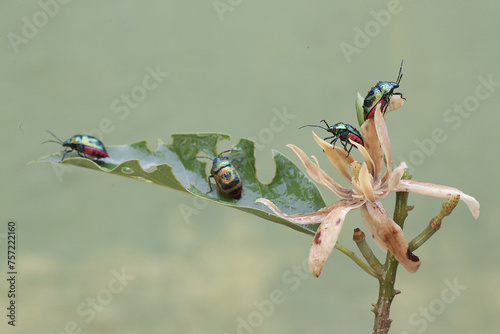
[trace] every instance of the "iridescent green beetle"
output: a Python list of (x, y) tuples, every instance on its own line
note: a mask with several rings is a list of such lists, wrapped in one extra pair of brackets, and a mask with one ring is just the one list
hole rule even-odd
[(241, 195), (243, 187), (243, 182), (241, 176), (234, 166), (233, 164), (233, 160), (231, 160), (227, 157), (222, 157), (223, 153), (231, 152), (234, 150), (228, 150), (220, 153), (217, 158), (212, 158), (205, 156), (198, 156), (192, 159), (199, 158), (203, 158), (208, 159), (213, 161), (212, 167), (210, 171), (209, 182), (210, 190), (207, 194), (213, 191), (210, 181), (210, 178), (214, 178), (217, 186), (221, 193), (229, 197), (239, 199)]
[(396, 95), (400, 95), (403, 99), (402, 93), (394, 93), (394, 90), (398, 88), (403, 75), (402, 70), (403, 61), (402, 61), (399, 72), (396, 82), (388, 81), (380, 81), (374, 86), (370, 89), (366, 96), (364, 100), (363, 106), (364, 112), (364, 119), (365, 121), (372, 117), (379, 103), (383, 114), (386, 110), (389, 105), (391, 96)]
[(79, 156), (83, 157), (88, 158), (89, 156), (97, 158), (105, 158), (109, 156), (102, 142), (98, 139), (92, 136), (86, 135), (75, 135), (69, 139), (64, 142), (52, 133), (46, 129), (46, 131), (58, 140), (57, 141), (51, 140), (46, 141), (42, 143), (51, 142), (59, 143), (66, 148), (61, 159), (61, 163), (63, 161), (66, 154), (75, 150), (76, 150)]
[[(325, 120), (321, 120), (321, 122), (325, 122), (326, 128), (318, 125), (305, 125), (299, 128), (308, 127), (318, 127), (323, 129), (333, 134), (333, 136), (327, 137), (323, 139), (326, 140), (332, 139), (331, 143), (334, 147), (336, 142), (339, 138), (344, 148), (348, 153), (348, 157), (353, 146), (348, 140), (348, 138), (359, 144), (364, 146), (364, 142), (361, 134), (356, 128), (349, 124), (341, 122), (335, 124), (330, 127)], [(350, 145), (349, 149), (347, 149), (347, 145)]]

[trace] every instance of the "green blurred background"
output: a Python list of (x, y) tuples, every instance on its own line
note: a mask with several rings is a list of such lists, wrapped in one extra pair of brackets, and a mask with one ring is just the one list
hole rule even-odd
[[(270, 149), (275, 149), (298, 161), (285, 145), (290, 142), (319, 157), (324, 168), (333, 172), (303, 125), (342, 121), (356, 125), (353, 103), (356, 89), (363, 95), (379, 80), (395, 80), (401, 60), (405, 59), (400, 90), (408, 100), (402, 109), (388, 115), (394, 162), (407, 161), (415, 179), (457, 187), (480, 200), (482, 212), (477, 222), (462, 202), (437, 234), (417, 252), (423, 263), (416, 275), (400, 270), (396, 287), (403, 292), (393, 301), (391, 333), (497, 333), (500, 322), (498, 219), (494, 219), (498, 175), (490, 180), (491, 169), (499, 163), (496, 144), (500, 85), (498, 4), (493, 2), (421, 1), (336, 3), (331, 1), (107, 1), (70, 2), (43, 0), (21, 2), (1, 1), (0, 22), (1, 194), (0, 200), (1, 332), (41, 333), (371, 333), (373, 318), (369, 304), (376, 301), (378, 284), (338, 251), (331, 255), (319, 280), (301, 268), (312, 239), (288, 228), (228, 208), (202, 202), (172, 190), (78, 168), (27, 162), (61, 149), (54, 144), (39, 145), (50, 138), (46, 128), (65, 140), (78, 132), (96, 135), (108, 146), (147, 140), (154, 149), (158, 138), (170, 143), (169, 134), (183, 132), (223, 132), (234, 137), (218, 149), (228, 149), (242, 137), (257, 140), (258, 175), (268, 183), (275, 172)], [(6, 232), (9, 219), (18, 223), (18, 315), (15, 329), (6, 325)], [(409, 202), (415, 205), (404, 230), (409, 238), (420, 232), (444, 201), (411, 194)], [(352, 229), (362, 226), (358, 212), (349, 214), (339, 241), (353, 250)], [(337, 201), (325, 188), (321, 188), (327, 202)], [(383, 202), (392, 213), (394, 195)], [(161, 72), (156, 81), (148, 77), (150, 71)], [(120, 284), (115, 277), (121, 272), (127, 276)], [(441, 132), (440, 140), (432, 139), (433, 131)], [(460, 287), (449, 289), (450, 282)]]

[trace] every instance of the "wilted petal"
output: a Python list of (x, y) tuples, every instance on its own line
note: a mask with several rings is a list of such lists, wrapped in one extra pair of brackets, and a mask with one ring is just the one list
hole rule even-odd
[(327, 187), (339, 197), (343, 199), (351, 199), (354, 192), (350, 189), (345, 188), (342, 186), (338, 184), (325, 172), (320, 168), (319, 163), (316, 157), (312, 155), (312, 157), (315, 161), (317, 168), (317, 173), (319, 177), (321, 182), (319, 182)]
[(474, 197), (470, 196), (455, 188), (441, 185), (439, 185), (411, 180), (401, 180), (398, 185), (394, 189), (394, 191), (403, 191), (415, 193), (423, 195), (436, 197), (443, 198), (448, 198), (455, 195), (460, 195), (460, 199), (466, 203), (468, 207), (475, 219), (477, 219), (479, 215), (480, 211), (480, 204)]
[(300, 159), (306, 170), (306, 171), (311, 178), (318, 183), (321, 183), (320, 180), (319, 176), (317, 174), (317, 170), (315, 165), (302, 150), (296, 146), (292, 144), (288, 144), (287, 147), (291, 148), (297, 156)]
[(286, 219), (296, 224), (311, 224), (318, 223), (324, 220), (330, 211), (330, 207), (335, 204), (323, 208), (315, 212), (302, 214), (288, 215), (279, 210), (276, 205), (269, 200), (264, 198), (260, 198), (255, 201), (255, 203), (261, 203), (265, 205), (270, 209), (278, 216), (282, 218)]
[(334, 203), (334, 205), (330, 207), (331, 212), (326, 217), (318, 229), (313, 240), (309, 255), (309, 267), (314, 276), (318, 277), (319, 276), (328, 257), (335, 245), (344, 222), (346, 214), (351, 210), (355, 209), (361, 206), (366, 201), (358, 199), (353, 200), (344, 200)]
[[(376, 108), (374, 116), (374, 119), (377, 135), (379, 139), (382, 150), (384, 154), (387, 167), (386, 170), (386, 174), (391, 174), (392, 170), (391, 159), (392, 159), (391, 152), (391, 146), (390, 142), (387, 128), (384, 117), (382, 115), (380, 108)], [(377, 183), (380, 179), (376, 179), (375, 182)]]
[(373, 189), (373, 180), (372, 176), (368, 173), (367, 165), (363, 164), (359, 174), (359, 183), (364, 195), (368, 200), (368, 201), (373, 202), (376, 200), (375, 195)]
[(379, 197), (385, 198), (389, 193), (393, 191), (393, 190), (401, 180), (407, 166), (405, 162), (401, 162), (401, 164), (390, 174), (388, 182), (383, 188), (383, 192), (381, 196)]
[(421, 263), (418, 257), (411, 253), (408, 247), (408, 243), (400, 226), (395, 223), (388, 214), (382, 204), (383, 203), (377, 201), (373, 203), (367, 201), (361, 208), (362, 218), (367, 228), (378, 245), (384, 250), (388, 249), (405, 269), (410, 272), (413, 273), (417, 271)]
[(369, 173), (373, 176), (375, 171), (375, 167), (374, 163), (365, 147), (349, 139), (352, 145), (356, 146), (360, 152), (363, 156), (367, 165)]
[(344, 150), (340, 148), (335, 148), (329, 143), (318, 137), (313, 131), (312, 133), (315, 140), (320, 147), (324, 150), (326, 155), (331, 162), (340, 173), (350, 182), (351, 178), (347, 165), (351, 163), (355, 160), (353, 156), (349, 154)]
[(314, 157), (316, 163), (313, 163), (301, 149), (294, 145), (290, 144), (287, 147), (291, 148), (301, 161), (303, 164), (309, 176), (315, 181), (327, 187), (331, 190), (338, 196), (345, 199), (351, 197), (352, 190), (346, 188), (337, 183), (322, 170), (319, 166), (319, 164)]
[(389, 105), (387, 106), (385, 114), (386, 115), (390, 112), (394, 110), (398, 109), (403, 105), (405, 101), (402, 97), (402, 96), (397, 94), (392, 96), (391, 96)]
[(373, 173), (374, 181), (378, 183), (381, 177), (384, 164), (384, 152), (381, 145), (377, 132), (375, 125), (375, 121), (373, 117), (364, 122), (362, 126), (361, 125), (361, 130), (365, 148), (372, 160), (374, 165), (374, 169)]

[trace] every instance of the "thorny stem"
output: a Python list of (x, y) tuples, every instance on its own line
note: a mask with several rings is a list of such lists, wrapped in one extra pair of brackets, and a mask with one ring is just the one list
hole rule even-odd
[[(373, 333), (382, 334), (388, 333), (392, 321), (389, 317), (391, 304), (393, 299), (400, 291), (394, 289), (397, 268), (399, 263), (388, 250), (383, 273), (379, 278), (379, 298), (372, 311), (375, 313), (375, 319)], [(409, 250), (414, 251), (430, 238), (434, 233), (440, 229), (443, 218), (451, 214), (451, 213), (458, 203), (460, 196), (456, 195), (451, 197), (442, 205), (441, 212), (431, 220), (428, 226), (415, 238), (409, 244)], [(393, 219), (402, 229), (409, 211), (413, 209), (413, 206), (407, 206), (409, 192), (396, 192), (396, 205)]]
[[(400, 293), (400, 291), (394, 289), (395, 280), (398, 266), (398, 262), (388, 250), (383, 274), (379, 278), (379, 295), (377, 303), (373, 305), (374, 307), (372, 310), (375, 314), (373, 333), (382, 334), (388, 333), (392, 321), (389, 317), (391, 304), (393, 299), (396, 294)], [(396, 203), (393, 220), (402, 228), (408, 213), (413, 207), (407, 206), (408, 192), (396, 192)]]

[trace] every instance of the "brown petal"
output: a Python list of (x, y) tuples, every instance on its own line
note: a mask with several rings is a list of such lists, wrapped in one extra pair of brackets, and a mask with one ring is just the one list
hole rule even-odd
[(373, 172), (374, 182), (378, 183), (381, 177), (384, 164), (384, 152), (381, 145), (377, 132), (374, 118), (372, 117), (363, 123), (361, 127), (362, 137), (363, 135), (364, 146), (374, 164), (374, 170)]
[(418, 257), (411, 253), (408, 247), (408, 243), (401, 228), (393, 221), (386, 211), (381, 202), (378, 201), (373, 203), (367, 201), (361, 208), (362, 218), (367, 228), (376, 242), (383, 249), (388, 249), (405, 269), (411, 273), (413, 273), (417, 271), (421, 263)]
[(390, 98), (390, 102), (388, 107), (387, 107), (385, 115), (394, 110), (398, 109), (404, 104), (405, 100), (399, 95), (394, 95)]
[(319, 163), (316, 157), (312, 155), (312, 157), (315, 161), (317, 168), (317, 173), (320, 179), (320, 183), (327, 187), (339, 197), (343, 199), (351, 199), (354, 193), (354, 191), (350, 189), (348, 189), (338, 184), (325, 172), (320, 168)]
[(301, 161), (306, 169), (306, 171), (311, 178), (318, 183), (323, 185), (327, 187), (335, 193), (338, 197), (345, 199), (351, 198), (352, 194), (352, 190), (346, 188), (337, 183), (320, 168), (316, 158), (314, 158), (316, 163), (313, 163), (302, 150), (293, 144), (289, 144), (288, 147), (291, 148)]
[(395, 169), (393, 171), (390, 175), (387, 183), (383, 188), (383, 194), (379, 197), (385, 198), (389, 193), (393, 191), (393, 190), (401, 180), (407, 166), (405, 162), (401, 162), (401, 164)]
[(279, 210), (276, 205), (269, 200), (264, 198), (260, 198), (255, 201), (255, 203), (261, 203), (265, 205), (271, 209), (276, 215), (280, 217), (288, 220), (296, 224), (311, 224), (318, 223), (324, 220), (330, 211), (329, 207), (325, 207), (315, 212), (302, 214), (288, 215)]
[(373, 180), (372, 176), (368, 173), (367, 165), (363, 163), (359, 176), (359, 183), (364, 195), (367, 199), (368, 201), (373, 202), (376, 200), (373, 189)]
[(349, 154), (344, 150), (340, 148), (334, 148), (331, 144), (326, 142), (317, 136), (313, 130), (313, 136), (315, 140), (318, 144), (325, 152), (328, 158), (338, 171), (351, 183), (351, 176), (347, 167), (351, 163), (355, 160), (353, 156)]
[(351, 144), (355, 145), (363, 156), (367, 165), (369, 173), (373, 176), (375, 171), (375, 167), (374, 163), (365, 147), (349, 139), (349, 140), (351, 143)]
[(302, 150), (296, 146), (292, 144), (288, 144), (287, 147), (291, 148), (301, 161), (305, 168), (308, 174), (312, 179), (318, 183), (321, 183), (320, 180), (319, 176), (317, 174), (317, 170), (315, 165), (314, 164)]
[[(392, 159), (391, 152), (391, 144), (389, 138), (388, 132), (384, 117), (383, 117), (379, 106), (375, 111), (374, 119), (377, 135), (379, 139), (382, 150), (384, 154), (387, 167), (386, 170), (386, 174), (391, 174), (392, 170), (391, 159)], [(379, 181), (377, 179), (375, 182)]]
[(318, 229), (312, 243), (309, 255), (309, 267), (314, 276), (318, 277), (320, 274), (327, 259), (335, 245), (344, 222), (346, 214), (351, 210), (355, 209), (362, 205), (366, 201), (359, 199), (353, 200), (344, 200), (337, 202), (330, 206), (330, 211)]
[(421, 182), (413, 180), (401, 180), (398, 185), (394, 189), (394, 191), (405, 191), (419, 194), (423, 195), (436, 197), (443, 198), (448, 198), (455, 195), (460, 195), (460, 199), (466, 203), (468, 207), (475, 219), (477, 219), (480, 213), (480, 204), (474, 197), (470, 196), (455, 188), (446, 186), (429, 183)]

